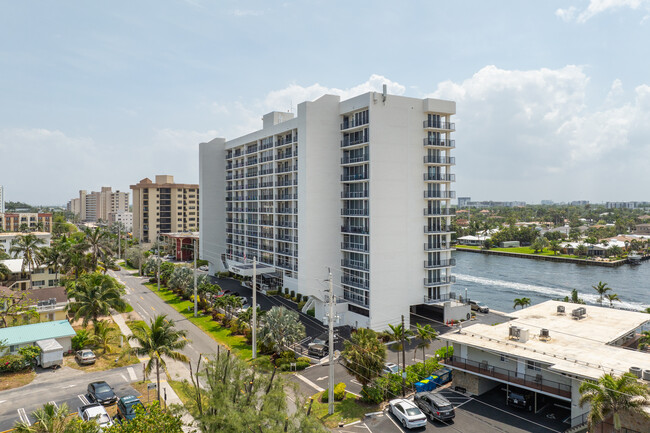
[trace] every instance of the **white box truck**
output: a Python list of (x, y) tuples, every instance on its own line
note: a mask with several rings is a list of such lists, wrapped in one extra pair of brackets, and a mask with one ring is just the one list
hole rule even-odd
[(41, 353), (39, 356), (39, 365), (44, 368), (48, 368), (57, 366), (61, 366), (63, 363), (63, 347), (58, 343), (56, 339), (37, 340), (36, 345), (41, 349)]

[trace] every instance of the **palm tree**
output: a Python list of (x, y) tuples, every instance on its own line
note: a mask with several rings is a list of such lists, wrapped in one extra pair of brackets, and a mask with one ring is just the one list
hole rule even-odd
[(588, 250), (587, 246), (583, 243), (579, 243), (574, 250), (575, 255), (579, 256), (580, 257), (585, 256), (588, 254)]
[(103, 228), (99, 227), (95, 227), (94, 229), (88, 228), (84, 228), (85, 239), (89, 246), (92, 251), (93, 261), (92, 259), (93, 270), (96, 269), (98, 260), (99, 253), (104, 247), (104, 240), (107, 238), (108, 234)]
[(642, 331), (640, 337), (638, 341), (638, 348), (641, 349), (645, 349), (649, 344), (650, 346), (650, 331)]
[(549, 242), (549, 248), (552, 252), (553, 250), (554, 255), (557, 255), (558, 251), (562, 250), (561, 249), (561, 243), (559, 240), (555, 239)]
[[(406, 329), (401, 323), (397, 325), (388, 324), (390, 331), (387, 331), (387, 333), (390, 337), (394, 341), (393, 348), (397, 352), (398, 362), (397, 364), (399, 365), (400, 352), (403, 348), (402, 344), (402, 340), (412, 335), (411, 329)], [(402, 363), (405, 364), (405, 361)], [(405, 368), (405, 365), (402, 366)]]
[(46, 403), (43, 407), (36, 410), (31, 414), (35, 420), (32, 425), (22, 422), (16, 423), (13, 430), (16, 433), (99, 433), (99, 426), (94, 422), (83, 422), (79, 419), (68, 419), (70, 411), (66, 403), (62, 403), (60, 406), (50, 403)]
[(602, 305), (603, 298), (606, 294), (608, 291), (612, 290), (611, 288), (607, 286), (607, 283), (600, 282), (596, 285), (591, 287), (595, 290), (596, 290), (599, 296), (599, 300), (598, 302)]
[(47, 266), (47, 268), (53, 268), (55, 271), (55, 279), (58, 284), (58, 276), (62, 258), (61, 250), (58, 246), (54, 245), (55, 246), (41, 248), (40, 252), (39, 261), (43, 264)]
[(39, 264), (39, 246), (45, 244), (43, 240), (32, 234), (18, 235), (11, 243), (10, 252), (16, 258), (22, 255), (22, 272), (24, 272), (26, 267), (28, 268), (30, 276), (30, 288), (32, 288), (32, 269)]
[(109, 269), (115, 268), (117, 266), (117, 262), (113, 256), (105, 252), (104, 252), (102, 260), (103, 269), (103, 273), (105, 274), (107, 273)]
[(610, 304), (610, 307), (613, 307), (613, 303), (614, 301), (618, 301), (621, 302), (620, 298), (619, 297), (616, 293), (612, 293), (610, 294), (606, 294), (605, 297), (609, 300)]
[(300, 322), (298, 313), (283, 307), (272, 307), (265, 315), (263, 319), (259, 337), (260, 343), (279, 353), (304, 338), (305, 334), (305, 326)]
[(12, 274), (11, 270), (3, 263), (0, 263), (0, 281), (4, 280), (9, 278)]
[(188, 357), (180, 352), (188, 343), (186, 336), (188, 331), (182, 330), (176, 330), (172, 319), (167, 320), (166, 315), (156, 315), (150, 322), (149, 327), (141, 323), (133, 327), (133, 335), (129, 336), (129, 340), (135, 342), (137, 347), (132, 347), (125, 352), (138, 356), (147, 356), (150, 358), (146, 366), (146, 372), (150, 374), (155, 364), (157, 381), (157, 397), (160, 402), (160, 366), (166, 367), (165, 358), (183, 362), (188, 362)]
[(360, 328), (351, 335), (350, 339), (345, 341), (345, 346), (341, 356), (345, 364), (348, 366), (351, 373), (361, 384), (364, 390), (370, 382), (381, 374), (383, 369), (386, 349), (384, 344), (379, 340), (376, 332), (370, 329), (364, 328)]
[(115, 279), (107, 275), (96, 273), (84, 275), (78, 280), (71, 285), (68, 294), (70, 298), (74, 298), (74, 302), (68, 303), (68, 308), (74, 315), (74, 321), (83, 317), (83, 325), (86, 326), (90, 320), (96, 324), (99, 317), (108, 315), (111, 309), (123, 312), (126, 308), (126, 303), (121, 297), (122, 293), (122, 289)]
[(516, 309), (519, 305), (522, 309), (531, 304), (531, 299), (526, 297), (521, 297), (523, 298), (518, 298), (514, 299), (514, 304), (513, 309)]
[[(430, 343), (437, 338), (438, 334), (434, 328), (431, 325), (427, 324), (423, 326), (419, 324), (416, 324), (416, 334), (420, 340), (417, 346), (417, 349), (422, 349), (423, 353), (423, 364), (425, 364), (425, 349), (428, 349), (430, 347)], [(414, 362), (415, 360), (417, 350), (414, 353)]]
[(94, 331), (93, 342), (98, 345), (102, 349), (104, 353), (110, 353), (111, 349), (111, 344), (115, 342), (116, 333), (116, 329), (110, 326), (108, 322), (104, 320), (100, 320), (94, 323)]
[(581, 395), (579, 403), (581, 407), (587, 402), (592, 406), (589, 415), (590, 426), (594, 426), (613, 415), (614, 427), (617, 431), (621, 429), (620, 413), (625, 412), (635, 412), (643, 414), (645, 405), (650, 401), (650, 392), (647, 386), (639, 382), (634, 374), (625, 373), (620, 376), (605, 374), (596, 382), (590, 381), (583, 382), (579, 389)]

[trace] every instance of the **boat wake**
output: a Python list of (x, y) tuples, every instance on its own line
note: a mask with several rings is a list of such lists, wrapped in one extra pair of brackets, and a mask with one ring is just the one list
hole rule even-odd
[[(571, 291), (565, 289), (548, 287), (500, 280), (496, 280), (468, 275), (453, 273), (458, 281), (462, 281), (474, 283), (479, 285), (495, 287), (506, 289), (514, 294), (531, 293), (551, 299), (563, 298), (566, 296), (571, 296)], [(615, 307), (633, 310), (642, 310), (649, 307), (650, 305), (632, 302), (615, 302)], [(594, 294), (580, 292), (578, 296), (588, 303), (598, 304), (598, 296)], [(609, 305), (605, 299), (604, 305)]]

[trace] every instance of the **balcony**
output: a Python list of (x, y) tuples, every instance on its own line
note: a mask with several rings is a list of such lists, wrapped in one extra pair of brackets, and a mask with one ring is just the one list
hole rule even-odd
[(273, 212), (273, 208), (271, 207), (262, 207), (259, 209), (259, 213), (272, 214)]
[(247, 178), (251, 177), (255, 177), (258, 176), (258, 172), (255, 170), (256, 171), (248, 172), (246, 175)]
[[(290, 249), (278, 249), (277, 251), (276, 249), (276, 254), (278, 254), (286, 256), (293, 257), (294, 255), (294, 251), (293, 253)], [(295, 254), (296, 255), (297, 255), (297, 251)]]
[(271, 181), (267, 181), (265, 182), (261, 182), (260, 184), (260, 188), (268, 188), (273, 187), (273, 182)]
[(424, 198), (441, 198), (445, 199), (454, 198), (456, 197), (456, 192), (454, 191), (424, 191)]
[(246, 245), (249, 248), (253, 249), (257, 249), (258, 245), (257, 243), (251, 242), (247, 242)]
[(437, 129), (451, 131), (455, 131), (455, 123), (452, 123), (440, 120), (430, 119), (423, 121), (423, 128), (428, 129)]
[(273, 246), (271, 245), (267, 245), (261, 244), (259, 247), (259, 249), (264, 251), (273, 252)]
[(429, 269), (448, 267), (452, 266), (456, 266), (456, 259), (452, 258), (453, 259), (446, 260), (428, 261), (424, 261), (424, 268)]
[(367, 135), (358, 139), (352, 140), (348, 137), (346, 137), (342, 140), (341, 141), (341, 147), (343, 148), (352, 146), (363, 145), (367, 144), (369, 142), (369, 138)]
[(428, 137), (423, 139), (423, 142), (424, 146), (429, 147), (451, 148), (455, 148), (455, 140), (451, 139), (452, 140), (442, 139), (436, 139), (433, 137)]
[(367, 271), (369, 271), (369, 265), (366, 263), (357, 261), (353, 261), (348, 259), (342, 259), (341, 262), (341, 266), (347, 268), (358, 270)]
[(261, 231), (263, 232), (260, 232), (259, 237), (269, 239), (273, 239), (273, 233), (269, 233), (265, 232)]
[(455, 174), (430, 173), (424, 173), (423, 178), (426, 181), (430, 181), (451, 182), (455, 182)]
[(369, 160), (369, 156), (367, 153), (360, 156), (356, 156), (352, 157), (349, 156), (341, 158), (341, 164), (345, 165), (346, 164), (353, 164), (370, 161)]
[(428, 279), (430, 278), (425, 278), (423, 279), (424, 285), (425, 287), (429, 287), (445, 285), (455, 283), (457, 279), (453, 276), (449, 276), (443, 277), (445, 276), (441, 277)]
[(456, 293), (452, 292), (448, 294), (442, 294), (436, 297), (432, 297), (424, 296), (423, 300), (424, 304), (435, 304), (444, 302), (451, 301), (458, 303), (462, 303), (457, 300)]
[(341, 231), (342, 233), (363, 234), (369, 234), (369, 228), (367, 227), (355, 226), (341, 226)]
[(256, 145), (250, 147), (246, 150), (246, 154), (249, 154), (257, 152), (258, 148)]
[(443, 364), (450, 367), (468, 372), (474, 373), (493, 378), (501, 382), (524, 387), (534, 390), (557, 396), (567, 401), (571, 401), (571, 386), (544, 378), (541, 374), (530, 375), (507, 369), (491, 365), (487, 363), (470, 360), (456, 356), (444, 360)]
[(273, 156), (271, 155), (269, 156), (264, 156), (260, 158), (260, 162), (262, 163), (266, 162), (273, 161)]
[(284, 269), (293, 270), (297, 271), (297, 266), (295, 266), (285, 261), (276, 261), (276, 266)]
[(256, 231), (246, 231), (246, 235), (250, 237), (258, 237), (259, 233)]
[(363, 121), (357, 122), (356, 123), (353, 117), (346, 122), (344, 122), (340, 124), (340, 128), (342, 131), (345, 130), (354, 128), (369, 124), (369, 120), (367, 119)]
[(369, 190), (365, 190), (361, 191), (345, 191), (341, 192), (341, 197), (344, 198), (368, 198), (369, 194)]
[(258, 201), (257, 196), (250, 196), (246, 197), (246, 200), (249, 201)]
[(455, 211), (451, 209), (444, 208), (442, 209), (424, 209), (424, 212), (423, 212), (425, 216), (448, 216), (455, 215)]
[(247, 166), (254, 165), (258, 163), (258, 159), (256, 158), (250, 158), (246, 163)]
[(452, 233), (451, 228), (451, 226), (437, 226), (439, 227), (431, 226), (424, 226), (424, 233), (427, 234), (441, 234)]
[(294, 136), (286, 137), (278, 139), (275, 144), (276, 147), (287, 145), (297, 142), (297, 135)]
[(273, 174), (273, 169), (271, 168), (266, 168), (261, 170), (260, 171), (260, 175), (264, 175)]
[(276, 160), (286, 159), (287, 158), (291, 158), (294, 156), (296, 156), (290, 151), (292, 150), (288, 150), (284, 152), (278, 152), (276, 156)]
[(452, 249), (451, 244), (447, 244), (446, 242), (441, 242), (439, 243), (424, 243), (424, 251), (441, 251), (450, 250)]
[(290, 180), (279, 180), (276, 182), (276, 186), (280, 187), (284, 187), (293, 185), (293, 182)]
[(270, 148), (273, 147), (273, 142), (269, 140), (270, 141), (263, 141), (260, 146), (260, 150), (265, 150)]
[(297, 222), (278, 221), (275, 225), (278, 227), (293, 228), (297, 228), (298, 224)]
[(341, 281), (344, 284), (354, 287), (366, 290), (369, 290), (369, 281), (365, 279), (361, 278), (357, 278), (350, 276), (342, 276)]
[(369, 214), (369, 210), (367, 209), (341, 209), (341, 215), (348, 216), (368, 216)]
[(276, 200), (296, 200), (297, 198), (297, 194), (281, 194), (276, 195)]
[(276, 213), (283, 214), (293, 214), (297, 213), (297, 209), (295, 208), (278, 208), (277, 210), (276, 208)]
[(455, 165), (455, 157), (436, 156), (428, 155), (423, 158), (425, 164), (429, 164), (450, 165)]
[[(297, 243), (298, 241), (298, 237), (294, 236), (282, 235), (276, 235), (275, 238), (276, 240), (284, 242), (288, 242)], [(273, 238), (272, 235), (271, 238)]]
[(360, 252), (366, 252), (370, 251), (368, 245), (361, 244), (345, 242), (341, 243), (341, 250), (346, 250)]
[(346, 182), (355, 181), (359, 181), (368, 180), (368, 173), (356, 173), (358, 174), (353, 174), (341, 175), (341, 181)]

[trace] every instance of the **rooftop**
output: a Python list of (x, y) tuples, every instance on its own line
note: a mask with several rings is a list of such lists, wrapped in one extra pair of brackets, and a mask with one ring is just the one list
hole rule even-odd
[(25, 344), (47, 339), (73, 336), (77, 334), (67, 320), (54, 321), (4, 328), (0, 328), (0, 341), (5, 340), (4, 343), (8, 346)]
[[(21, 273), (22, 271), (22, 265), (23, 261), (22, 257), (17, 259), (12, 259), (0, 260), (0, 263), (5, 264), (9, 269), (12, 273)], [(42, 266), (38, 266), (38, 268), (43, 268), (46, 266), (44, 265), (40, 265)], [(25, 266), (25, 271), (28, 271), (28, 266)]]
[[(444, 334), (441, 339), (464, 344), (502, 354), (507, 354), (548, 364), (548, 369), (592, 379), (598, 379), (605, 372), (613, 371), (617, 374), (629, 371), (630, 367), (634, 366), (650, 370), (650, 355), (610, 344), (626, 336), (650, 322), (650, 315), (642, 313), (588, 305), (580, 305), (555, 301), (547, 301), (509, 314), (513, 321), (492, 326), (481, 324), (472, 325), (462, 329), (459, 333)], [(508, 339), (509, 329), (512, 325), (529, 330), (529, 341), (523, 342)], [(572, 318), (572, 309), (584, 307), (587, 315), (580, 319)], [(538, 338), (541, 329), (549, 329), (550, 339), (543, 341)], [(560, 305), (565, 307), (566, 314), (557, 314), (557, 309)]]

